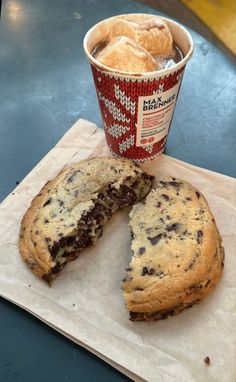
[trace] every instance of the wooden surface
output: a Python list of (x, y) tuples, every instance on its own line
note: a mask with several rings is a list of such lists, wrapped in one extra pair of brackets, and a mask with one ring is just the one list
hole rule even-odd
[[(150, 6), (157, 10), (162, 12), (184, 24), (200, 34), (206, 39), (217, 47), (235, 63), (236, 63), (236, 55), (224, 44), (222, 40), (217, 37), (217, 36), (208, 24), (203, 22), (195, 12), (194, 12), (188, 7), (180, 0), (136, 0)], [(219, 6), (223, 1), (217, 1), (213, 0), (211, 1)], [(196, 2), (200, 2), (204, 7), (205, 0), (200, 0)], [(230, 2), (234, 2), (234, 0), (222, 0), (226, 3)], [(225, 22), (227, 27), (227, 20), (222, 19), (224, 24)], [(231, 39), (235, 41), (235, 33), (233, 38), (231, 35)], [(190, 3), (189, 0), (186, 0), (186, 4)], [(232, 21), (234, 16), (231, 16)]]
[(182, 3), (191, 10), (194, 14), (198, 16), (200, 20), (210, 28), (214, 33), (233, 54), (236, 55), (236, 0), (223, 0), (219, 1), (213, 0), (181, 0)]

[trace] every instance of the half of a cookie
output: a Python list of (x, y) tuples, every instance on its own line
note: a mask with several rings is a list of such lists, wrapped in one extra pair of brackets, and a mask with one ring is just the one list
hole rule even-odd
[(130, 224), (132, 236), (132, 248), (133, 256), (122, 285), (124, 292), (124, 296), (131, 320), (156, 320), (165, 318), (170, 315), (174, 315), (202, 300), (214, 287), (220, 278), (224, 262), (224, 251), (221, 245), (222, 240), (213, 217), (206, 200), (198, 190), (186, 182), (170, 177), (162, 179), (147, 197), (144, 203), (140, 202), (134, 206), (130, 214)]
[(80, 251), (89, 246), (93, 245), (102, 234), (103, 226), (118, 209), (131, 205), (139, 201), (147, 195), (154, 181), (154, 177), (146, 173), (131, 161), (105, 157), (107, 158), (96, 158), (80, 162), (61, 172), (52, 180), (48, 182), (34, 199), (22, 220), (20, 233), (19, 246), (21, 255), (35, 274), (50, 283), (67, 262), (76, 259)]

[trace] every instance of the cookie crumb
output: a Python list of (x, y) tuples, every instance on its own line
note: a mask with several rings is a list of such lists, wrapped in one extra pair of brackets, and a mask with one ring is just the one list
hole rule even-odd
[(75, 304), (72, 304), (73, 307), (75, 307)]
[(17, 179), (16, 184), (16, 185), (20, 185), (18, 184), (20, 183)]
[(29, 287), (31, 287), (30, 283), (28, 286)]
[(205, 364), (208, 366), (210, 365), (210, 357), (208, 356), (207, 355), (204, 359)]

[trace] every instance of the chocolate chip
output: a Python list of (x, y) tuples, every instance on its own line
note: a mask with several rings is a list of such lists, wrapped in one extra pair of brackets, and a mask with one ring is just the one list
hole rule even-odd
[(153, 275), (155, 273), (155, 269), (154, 268), (144, 267), (142, 269), (142, 276), (149, 275)]
[[(81, 250), (93, 244), (98, 237), (98, 236), (102, 234), (102, 224), (111, 217), (112, 213), (118, 209), (127, 205), (135, 202), (140, 199), (139, 191), (141, 179), (139, 178), (136, 189), (133, 184), (128, 186), (124, 184), (118, 190), (112, 184), (108, 185), (101, 191), (99, 193), (97, 200), (94, 204), (94, 206), (91, 210), (84, 213), (80, 219), (77, 228), (75, 223), (70, 224), (62, 220), (62, 224), (65, 223), (64, 227), (74, 227), (70, 236), (63, 236), (59, 227), (57, 231), (59, 238), (54, 242), (52, 241), (48, 244), (52, 258), (57, 261), (57, 255), (60, 256), (58, 252), (61, 248), (65, 249), (69, 247), (71, 252), (65, 251), (61, 254), (71, 260), (73, 256), (75, 259)], [(59, 214), (60, 208), (57, 212), (58, 220), (62, 217)], [(50, 218), (44, 220), (45, 223), (50, 223)], [(60, 199), (58, 197), (57, 202), (62, 206)], [(129, 282), (130, 278), (129, 276), (125, 280)], [(147, 175), (147, 179), (151, 180), (151, 177)], [(145, 188), (141, 193), (145, 194)], [(131, 177), (129, 183), (133, 182)], [(67, 180), (72, 181), (68, 176)], [(127, 272), (131, 271), (128, 267)], [(52, 277), (49, 274), (48, 277)], [(74, 175), (74, 173), (69, 175)]]
[(162, 237), (162, 233), (160, 234), (159, 234), (153, 237), (148, 237), (148, 241), (149, 239), (151, 243), (153, 245), (155, 245), (159, 242)]
[(173, 181), (172, 181), (170, 182), (169, 183), (169, 184), (178, 189), (179, 189), (179, 188), (181, 184), (177, 182)]
[(138, 251), (139, 255), (143, 255), (145, 253), (146, 249), (145, 247), (140, 247), (139, 249), (139, 253)]
[(162, 187), (167, 187), (168, 183), (164, 181), (160, 181), (160, 184), (164, 186)]
[(160, 318), (161, 316), (161, 319), (167, 319), (169, 315), (170, 316), (174, 316), (176, 314), (174, 309), (170, 309), (165, 311), (161, 314)]
[(126, 267), (125, 271), (126, 270), (128, 272), (129, 272), (133, 269), (130, 267)]
[(127, 282), (132, 281), (133, 278), (130, 276), (125, 276), (127, 277), (123, 278), (122, 282)]
[(56, 266), (53, 267), (51, 272), (55, 274), (56, 273), (57, 273), (64, 267), (65, 263), (60, 264), (59, 261), (56, 265)]
[(47, 237), (45, 238), (46, 242), (50, 242), (51, 240), (51, 238), (49, 237)]
[(158, 278), (163, 278), (165, 275), (165, 273), (161, 271), (157, 273), (156, 272), (156, 276), (160, 277)]
[(192, 285), (187, 289), (187, 293), (188, 295), (194, 293), (195, 293), (201, 290), (202, 289), (202, 285), (201, 284), (197, 284), (197, 283)]
[(73, 181), (74, 175), (72, 175), (67, 179), (67, 183), (72, 183)]
[(161, 202), (158, 202), (156, 206), (158, 208), (162, 207), (161, 206)]
[(195, 192), (198, 199), (200, 198), (200, 193), (197, 191)]
[(149, 174), (144, 173), (141, 175), (143, 179), (153, 181), (155, 180), (155, 177), (153, 175), (149, 175)]
[(76, 173), (81, 172), (79, 170), (74, 173), (67, 179), (67, 183), (72, 183), (76, 174)]
[(205, 364), (208, 366), (210, 365), (210, 357), (208, 356), (207, 355), (204, 359)]
[(200, 251), (199, 251), (195, 253), (194, 256), (194, 257), (190, 263), (186, 269), (185, 267), (185, 272), (189, 270), (194, 266), (196, 261), (200, 254)]
[(167, 230), (168, 232), (173, 231), (177, 231), (181, 226), (181, 224), (179, 223), (174, 223), (172, 224), (168, 226), (167, 225)]
[(160, 195), (167, 201), (168, 199), (169, 201), (169, 196), (165, 194)]
[(52, 200), (52, 198), (50, 198), (43, 204), (43, 208), (44, 207), (50, 204)]
[(52, 280), (53, 279), (52, 274), (51, 272), (48, 273), (43, 275), (42, 279), (50, 285)]
[(170, 220), (171, 219), (169, 215), (166, 216), (167, 220)]
[(189, 197), (186, 197), (187, 202), (188, 201), (189, 201), (193, 200)]
[(198, 230), (197, 233), (197, 240), (198, 244), (202, 243), (203, 233), (203, 231), (202, 230)]

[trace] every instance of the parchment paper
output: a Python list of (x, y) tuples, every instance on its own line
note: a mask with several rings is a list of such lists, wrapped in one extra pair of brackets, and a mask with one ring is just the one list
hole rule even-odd
[[(50, 288), (42, 281), (36, 278), (20, 258), (17, 245), (20, 221), (31, 201), (48, 179), (52, 178), (65, 166), (88, 157), (110, 155), (105, 143), (104, 132), (93, 124), (84, 120), (79, 120), (65, 135), (59, 142), (3, 202), (0, 208), (0, 292), (1, 296), (20, 306), (72, 340), (88, 349), (136, 381), (175, 382), (234, 382), (236, 377), (236, 233), (236, 181), (232, 178), (196, 167), (164, 155), (146, 165), (159, 176), (168, 174), (188, 181), (199, 188), (208, 200), (223, 238), (226, 254), (225, 267), (222, 279), (212, 294), (201, 303), (175, 317), (151, 323), (129, 321), (127, 311), (124, 305), (120, 283), (125, 274), (124, 270), (130, 259), (130, 236), (128, 228), (128, 209), (116, 214), (106, 226), (103, 234), (96, 246), (84, 251), (75, 262), (68, 264)], [(210, 366), (206, 366), (203, 359), (207, 356), (211, 358)]]

